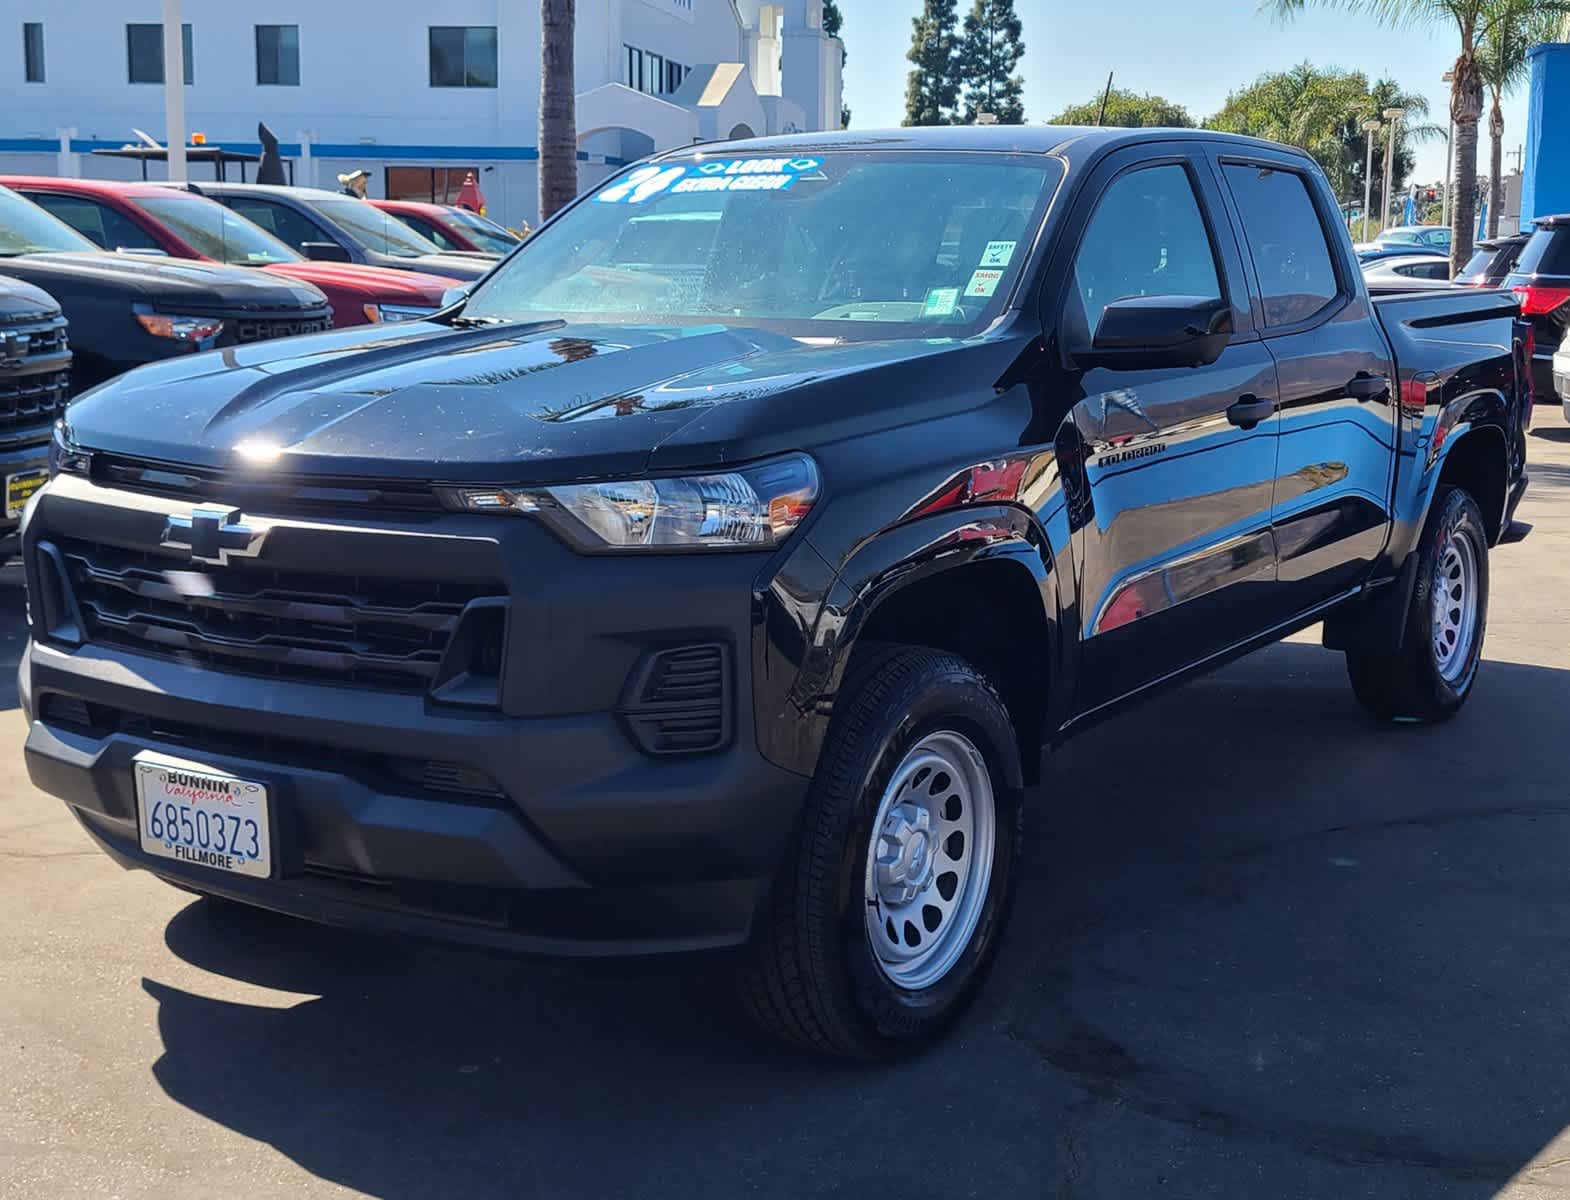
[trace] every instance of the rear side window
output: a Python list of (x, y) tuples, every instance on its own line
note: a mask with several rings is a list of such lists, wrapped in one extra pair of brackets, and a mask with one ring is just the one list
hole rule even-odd
[(1137, 169), (1114, 180), (1107, 188), (1086, 229), (1075, 264), (1075, 284), (1090, 335), (1094, 333), (1108, 304), (1120, 299), (1145, 296), (1184, 296), (1206, 299), (1223, 297), (1217, 264), (1205, 221), (1186, 170), (1181, 165), (1171, 164)]
[(1516, 273), (1533, 275), (1570, 276), (1570, 230), (1540, 229), (1533, 233), (1515, 268)]
[(1237, 205), (1259, 281), (1266, 325), (1280, 327), (1307, 320), (1326, 308), (1340, 292), (1328, 241), (1304, 176), (1294, 171), (1244, 164), (1225, 164), (1223, 170)]
[(1489, 267), (1497, 254), (1502, 252), (1492, 249), (1478, 249), (1462, 269), (1457, 278), (1481, 277), (1486, 275)]
[(1409, 277), (1429, 279), (1445, 279), (1449, 278), (1448, 265), (1444, 260), (1437, 259), (1431, 263), (1419, 263), (1399, 265), (1394, 269), (1397, 273)]

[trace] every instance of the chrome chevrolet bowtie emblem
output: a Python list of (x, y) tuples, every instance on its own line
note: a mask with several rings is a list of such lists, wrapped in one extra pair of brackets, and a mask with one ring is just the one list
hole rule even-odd
[(225, 566), (232, 558), (254, 558), (259, 554), (267, 533), (267, 528), (245, 523), (239, 510), (219, 507), (202, 507), (194, 509), (188, 517), (172, 514), (167, 518), (162, 537), (162, 547), (187, 551), (193, 561)]

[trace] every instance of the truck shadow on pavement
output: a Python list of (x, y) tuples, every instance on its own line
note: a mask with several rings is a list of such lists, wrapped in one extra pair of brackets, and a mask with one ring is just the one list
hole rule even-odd
[(1562, 735), (1570, 672), (1490, 661), (1466, 714), (1443, 728), (1374, 728), (1352, 702), (1338, 656), (1296, 642), (1276, 647), (1091, 732), (1067, 747), (1032, 805), (1027, 867), (996, 975), (953, 1038), (923, 1058), (882, 1067), (850, 1067), (798, 1055), (756, 1036), (733, 1007), (722, 974), (604, 975), (336, 931), (196, 901), (171, 920), (165, 939), (175, 955), (210, 972), (287, 994), (243, 1004), (145, 981), (157, 1001), (164, 1052), (152, 1071), (176, 1102), (283, 1153), (316, 1175), (379, 1196), (937, 1195), (1416, 1196), (1492, 1197), (1570, 1125), (1570, 1038), (1565, 1038), (1570, 929), (1570, 740)]

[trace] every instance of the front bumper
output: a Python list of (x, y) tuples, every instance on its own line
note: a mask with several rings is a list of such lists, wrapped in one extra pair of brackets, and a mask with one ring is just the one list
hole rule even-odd
[[(510, 597), (506, 677), (494, 707), (463, 708), (416, 693), (217, 670), (174, 657), (90, 641), (74, 647), (35, 637), (21, 659), (18, 690), (30, 725), (24, 756), (33, 783), (65, 801), (90, 834), (114, 859), (196, 889), (326, 923), (404, 932), (553, 956), (614, 956), (712, 950), (746, 943), (793, 832), (810, 781), (769, 761), (758, 751), (752, 715), (754, 596), (759, 556), (651, 561), (580, 558), (528, 522), (458, 516), (413, 520), (402, 530), (302, 521), (267, 546), (283, 564), (298, 552), (328, 564), (384, 561), (375, 538), (431, 538), (402, 548), (398, 559), (457, 579), (470, 569), (504, 580)], [(268, 784), (275, 840), (273, 879), (258, 880), (144, 855), (138, 844), (132, 760), (146, 750)], [(652, 649), (696, 642), (729, 644), (731, 730), (724, 748), (682, 756), (649, 753), (616, 702)], [(115, 492), (116, 508), (95, 507), (108, 490), (72, 483), (46, 493), (28, 530), (29, 581), (35, 586), (39, 542), (95, 528), (99, 537), (147, 545), (143, 517), (172, 505)], [(448, 788), (454, 767), (488, 783), (486, 787)]]

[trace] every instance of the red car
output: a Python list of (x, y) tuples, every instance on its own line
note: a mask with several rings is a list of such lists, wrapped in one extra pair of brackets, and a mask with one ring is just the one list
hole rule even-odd
[(461, 282), (442, 276), (346, 263), (310, 261), (247, 219), (197, 192), (159, 184), (44, 177), (0, 176), (1, 181), (106, 249), (257, 267), (317, 286), (328, 298), (336, 327), (378, 322), (420, 319), (441, 308), (444, 293)]
[(445, 251), (465, 251), (482, 253), (495, 257), (507, 255), (521, 240), (510, 231), (493, 221), (462, 208), (423, 202), (373, 199), (369, 202), (381, 210), (395, 216)]

